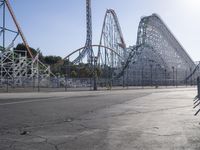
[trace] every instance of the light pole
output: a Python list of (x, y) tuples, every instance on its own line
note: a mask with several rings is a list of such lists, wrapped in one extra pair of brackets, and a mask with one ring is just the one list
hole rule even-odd
[[(123, 74), (123, 82), (122, 80), (123, 84), (122, 82), (123, 85), (123, 89), (124, 87), (124, 71)], [(124, 62), (121, 62), (122, 66), (123, 69), (124, 66)]]
[[(191, 87), (192, 85), (193, 75), (191, 75), (190, 79), (191, 77)], [(192, 74), (192, 68), (190, 68), (190, 74)]]
[(9, 84), (8, 81), (8, 77), (6, 75), (6, 91), (7, 93), (9, 89), (8, 84)]
[(185, 82), (187, 88), (187, 69), (185, 72)]
[(67, 77), (68, 75), (66, 74), (70, 73), (68, 71), (68, 66), (70, 62), (69, 63), (69, 58), (67, 58), (66, 63), (66, 71), (65, 75), (66, 73), (65, 78), (65, 91), (67, 91)]
[(37, 76), (38, 84), (38, 92), (40, 92), (40, 77), (39, 72)]
[(151, 64), (150, 63), (150, 67), (151, 71), (150, 69), (151, 73), (151, 86), (153, 86), (152, 83), (152, 69), (153, 65)]
[(97, 91), (97, 81), (96, 83), (97, 77), (97, 59), (99, 58), (95, 57), (94, 58), (94, 65), (93, 78), (94, 82), (93, 89), (95, 91)]
[(167, 70), (166, 69), (164, 70), (165, 74), (165, 84), (167, 88), (167, 84), (166, 75)]
[(173, 86), (175, 86), (174, 75), (174, 66), (172, 66), (173, 74)]
[(128, 80), (129, 76), (129, 65), (127, 68), (127, 79), (126, 80), (127, 88), (128, 90), (129, 82), (129, 78)]
[(177, 67), (176, 69), (176, 88), (178, 84), (177, 81)]
[(144, 83), (143, 78), (143, 71), (144, 69), (142, 65), (142, 88), (144, 88), (144, 84), (143, 81)]
[[(68, 61), (68, 68), (67, 66), (68, 70), (68, 79), (70, 79), (71, 68), (70, 67), (70, 61)], [(70, 60), (69, 57), (68, 60)], [(70, 86), (71, 85), (67, 86), (70, 87)]]

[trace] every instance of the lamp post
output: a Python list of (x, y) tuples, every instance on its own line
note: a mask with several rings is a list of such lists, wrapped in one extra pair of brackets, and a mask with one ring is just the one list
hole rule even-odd
[(94, 58), (94, 65), (93, 78), (94, 82), (93, 89), (95, 91), (97, 91), (97, 80), (96, 82), (97, 78), (97, 59), (99, 58), (95, 57)]
[[(123, 73), (123, 82), (122, 80), (123, 83), (122, 84), (124, 89), (124, 71)], [(124, 62), (121, 62), (122, 66), (123, 68), (124, 66)]]
[(6, 75), (6, 91), (7, 93), (9, 89), (8, 84), (9, 84), (8, 81), (8, 77)]
[(67, 77), (68, 75), (66, 74), (69, 74), (67, 65), (69, 65), (70, 61), (69, 63), (69, 58), (67, 58), (66, 63), (66, 71), (65, 75), (66, 73), (65, 78), (65, 91), (67, 91)]
[(144, 82), (143, 79), (144, 81), (143, 77), (144, 73), (144, 69), (142, 65), (142, 88), (144, 88)]
[(177, 67), (176, 69), (176, 88), (178, 85), (177, 81), (178, 83), (177, 78)]
[(151, 87), (152, 85), (152, 69), (153, 65), (151, 64), (150, 63), (150, 67), (151, 71), (150, 69), (151, 73)]
[(38, 72), (37, 76), (38, 84), (38, 92), (40, 92), (40, 76)]
[[(68, 65), (67, 70), (68, 68), (68, 79), (70, 79), (71, 68), (70, 67), (70, 61), (68, 61)], [(69, 57), (68, 60), (70, 60)], [(69, 86), (70, 88), (70, 85)]]
[(172, 66), (173, 74), (173, 86), (175, 86), (174, 75), (174, 66)]
[(126, 81), (127, 85), (127, 89), (128, 89), (129, 83), (129, 65), (127, 68), (127, 77)]
[[(190, 80), (191, 83), (191, 87), (192, 85), (193, 75), (191, 75), (191, 82)], [(192, 74), (192, 68), (190, 68), (190, 74)]]
[(185, 82), (187, 88), (187, 69), (185, 72)]

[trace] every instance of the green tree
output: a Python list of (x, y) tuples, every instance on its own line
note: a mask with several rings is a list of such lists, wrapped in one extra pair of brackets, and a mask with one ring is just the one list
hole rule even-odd
[(74, 69), (71, 73), (71, 77), (74, 78), (76, 78), (77, 77), (77, 73)]
[(51, 65), (55, 64), (62, 60), (63, 59), (59, 56), (45, 56), (44, 59), (45, 63)]
[[(19, 43), (14, 49), (15, 50), (26, 51), (29, 52), (28, 51), (26, 47), (23, 43)], [(31, 53), (33, 54), (34, 58), (37, 54), (38, 53), (37, 50), (31, 47), (29, 47), (31, 51)], [(28, 57), (31, 57), (29, 53), (28, 54)]]

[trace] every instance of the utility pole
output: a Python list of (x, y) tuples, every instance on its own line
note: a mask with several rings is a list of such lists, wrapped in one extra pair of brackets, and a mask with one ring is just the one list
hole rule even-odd
[(93, 90), (96, 91), (97, 91), (97, 57), (94, 57), (94, 68), (93, 75), (94, 81)]
[(175, 86), (175, 84), (174, 77), (175, 79), (174, 74), (174, 66), (172, 66), (173, 76), (173, 86)]

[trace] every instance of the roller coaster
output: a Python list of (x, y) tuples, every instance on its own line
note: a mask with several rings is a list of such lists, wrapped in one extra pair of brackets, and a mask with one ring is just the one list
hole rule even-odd
[[(99, 44), (93, 44), (92, 39), (92, 17), (91, 0), (86, 0), (86, 20), (87, 30), (85, 46), (74, 51), (67, 55), (64, 60), (78, 66), (81, 64), (87, 64), (92, 74), (90, 83), (96, 91), (98, 84), (102, 86), (123, 85), (128, 85), (139, 86), (137, 85), (148, 86), (171, 85), (196, 84), (196, 79), (199, 73), (199, 65), (197, 66), (190, 57), (179, 42), (174, 36), (162, 19), (156, 14), (142, 18), (139, 24), (136, 43), (131, 46), (127, 47), (117, 15), (113, 9), (108, 9), (105, 13)], [(11, 6), (8, 0), (0, 0), (0, 9), (2, 10), (1, 19), (0, 34), (2, 46), (0, 50), (0, 66), (0, 87), (6, 84), (10, 84), (13, 86), (20, 86), (33, 84), (40, 84), (43, 80), (43, 84), (48, 84), (51, 77), (56, 78), (54, 74), (51, 73), (50, 67), (42, 63), (39, 59), (38, 55), (33, 55), (22, 31), (17, 21)], [(14, 49), (14, 43), (19, 36), (26, 47), (27, 51)], [(6, 12), (10, 14), (16, 28), (16, 31), (6, 27)], [(68, 78), (58, 79), (56, 80), (66, 86), (67, 86), (70, 73), (68, 73)], [(101, 74), (97, 76), (96, 69), (101, 70)], [(13, 36), (12, 38), (8, 38), (7, 32)], [(70, 67), (67, 65), (66, 70)], [(6, 39), (9, 39), (10, 44)]]
[[(0, 87), (4, 87), (5, 85), (14, 87), (31, 86), (32, 86), (33, 82), (35, 84), (39, 84), (37, 83), (42, 82), (48, 78), (53, 75), (50, 70), (50, 67), (42, 63), (39, 59), (39, 53), (35, 55), (33, 55), (33, 53), (30, 48), (27, 41), (17, 20), (13, 10), (8, 0), (1, 0), (0, 3), (0, 10), (1, 10), (0, 14), (1, 18), (0, 23), (1, 23), (0, 28), (0, 40), (1, 44), (0, 45)], [(14, 47), (17, 40), (21, 40), (24, 45), (26, 49), (27, 50), (23, 50), (15, 49)], [(12, 22), (14, 25), (13, 29), (7, 26), (7, 18), (10, 17)]]
[[(87, 20), (87, 39), (86, 46), (74, 51), (68, 55), (65, 59), (69, 60), (76, 64), (83, 62), (95, 65), (94, 64), (96, 58), (97, 65), (101, 70), (105, 71), (109, 68), (112, 71), (106, 71), (110, 74), (109, 77), (110, 82), (119, 80), (118, 84), (122, 84), (125, 77), (128, 82), (127, 84), (132, 85), (181, 85), (190, 83), (191, 84), (195, 84), (195, 79), (199, 72), (199, 70), (193, 61), (187, 53), (182, 46), (174, 36), (167, 26), (157, 14), (153, 14), (149, 16), (141, 18), (138, 29), (137, 40), (136, 44), (133, 46), (127, 47), (125, 42), (119, 22), (118, 18), (114, 10), (110, 9), (107, 10), (104, 19), (99, 45), (92, 45), (92, 43), (88, 46), (88, 41), (92, 41), (91, 36), (92, 31), (91, 18), (91, 0), (86, 0)], [(84, 62), (84, 57), (89, 59), (91, 61), (86, 60), (86, 58)]]

